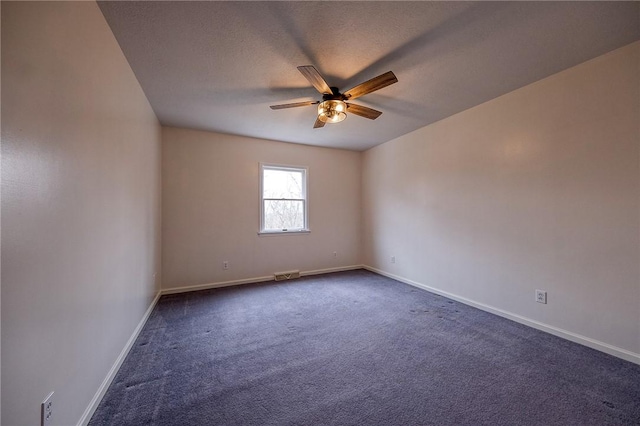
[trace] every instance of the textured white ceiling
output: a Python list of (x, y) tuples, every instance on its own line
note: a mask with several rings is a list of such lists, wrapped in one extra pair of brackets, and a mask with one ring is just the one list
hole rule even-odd
[[(627, 44), (640, 39), (640, 2), (228, 2), (115, 1), (98, 3), (162, 124), (305, 144), (363, 150), (392, 139)], [(311, 106), (273, 111), (268, 105), (317, 99), (321, 97), (295, 67), (314, 64), (330, 85), (345, 90), (391, 69), (400, 82), (359, 99), (358, 103), (384, 112), (375, 122), (351, 114), (344, 122), (313, 130), (317, 107)]]

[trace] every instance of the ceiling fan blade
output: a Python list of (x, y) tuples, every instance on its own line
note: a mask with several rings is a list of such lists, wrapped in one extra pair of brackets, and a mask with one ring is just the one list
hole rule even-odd
[(355, 99), (362, 96), (367, 94), (378, 90), (395, 83), (399, 82), (393, 72), (390, 71), (388, 72), (373, 78), (344, 92), (344, 96), (348, 99)]
[(314, 66), (310, 65), (305, 66), (301, 66), (297, 67), (298, 69), (313, 86), (322, 94), (331, 94), (333, 93), (331, 89), (324, 79)]
[(307, 101), (303, 102), (300, 102), (284, 104), (274, 105), (270, 106), (271, 109), (275, 110), (288, 108), (306, 106), (317, 104), (320, 102), (318, 101)]
[(315, 130), (315, 128), (319, 128), (324, 127), (325, 123), (318, 118), (317, 118), (313, 126)]
[(347, 112), (349, 112), (369, 119), (374, 120), (380, 116), (383, 113), (371, 108), (351, 103), (347, 103)]

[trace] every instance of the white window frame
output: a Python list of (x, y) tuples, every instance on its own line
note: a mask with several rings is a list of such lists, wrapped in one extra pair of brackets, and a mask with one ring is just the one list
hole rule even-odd
[[(260, 226), (259, 235), (274, 235), (297, 234), (305, 234), (310, 232), (309, 223), (309, 199), (308, 184), (309, 176), (308, 167), (266, 163), (260, 163), (260, 170), (259, 177), (260, 183), (259, 187), (260, 207)], [(302, 201), (304, 213), (303, 216), (304, 224), (303, 228), (297, 229), (265, 230), (264, 225), (264, 204), (265, 200), (271, 200), (264, 198), (263, 183), (265, 170), (293, 171), (298, 172), (302, 172), (302, 179), (303, 177), (302, 187), (304, 198), (294, 200)]]

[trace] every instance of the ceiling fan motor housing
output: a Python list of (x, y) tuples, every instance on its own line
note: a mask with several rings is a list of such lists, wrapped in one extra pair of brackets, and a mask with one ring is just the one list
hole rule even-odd
[(339, 89), (336, 87), (331, 87), (332, 93), (330, 94), (324, 93), (322, 97), (323, 101), (332, 100), (338, 100), (345, 101), (349, 98), (339, 92)]

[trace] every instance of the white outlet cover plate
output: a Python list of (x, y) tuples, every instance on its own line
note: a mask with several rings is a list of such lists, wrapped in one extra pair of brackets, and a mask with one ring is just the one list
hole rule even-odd
[(41, 405), (41, 426), (49, 426), (52, 424), (53, 414), (53, 396), (54, 392), (51, 392), (43, 401)]

